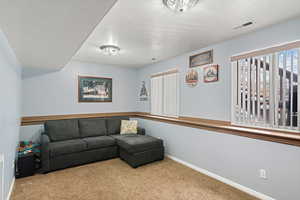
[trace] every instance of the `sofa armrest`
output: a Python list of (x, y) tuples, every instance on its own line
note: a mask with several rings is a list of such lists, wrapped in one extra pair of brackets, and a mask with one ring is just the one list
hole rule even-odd
[(50, 171), (50, 152), (49, 147), (50, 141), (49, 136), (44, 133), (42, 133), (41, 138), (41, 158), (42, 172), (45, 173), (49, 171)]
[(138, 127), (137, 130), (137, 134), (140, 135), (145, 135), (146, 133), (145, 129), (143, 128)]

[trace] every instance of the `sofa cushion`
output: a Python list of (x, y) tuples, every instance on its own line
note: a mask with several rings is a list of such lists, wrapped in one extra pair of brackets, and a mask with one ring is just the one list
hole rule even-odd
[(109, 136), (99, 136), (97, 137), (90, 137), (84, 138), (82, 139), (86, 142), (88, 150), (89, 149), (94, 149), (107, 147), (116, 145), (116, 140), (113, 138)]
[(106, 135), (107, 131), (106, 126), (106, 121), (103, 119), (97, 118), (94, 118), (90, 119), (80, 119), (79, 121), (79, 125), (81, 137), (101, 136), (102, 136)]
[(73, 139), (75, 140), (70, 140), (54, 142), (50, 143), (49, 144), (50, 157), (55, 157), (68, 154), (80, 152), (85, 151), (87, 148), (87, 144), (81, 139)]
[(127, 135), (123, 134), (125, 135), (121, 135), (111, 136), (116, 139), (119, 146), (124, 150), (130, 153), (134, 153), (146, 151), (152, 149), (159, 148), (163, 147), (163, 141), (160, 139), (150, 136), (143, 135), (139, 135), (129, 134)]
[(110, 137), (114, 138), (117, 142), (118, 140), (128, 136), (135, 136), (137, 135), (129, 134), (121, 134), (123, 135), (119, 134), (115, 134), (117, 135), (110, 135)]
[(120, 134), (137, 134), (138, 122), (137, 120), (121, 120), (121, 127)]
[(72, 119), (70, 120), (60, 120), (46, 121), (45, 124), (45, 130), (51, 141), (60, 141), (74, 139), (79, 138), (80, 136), (78, 124), (78, 120), (76, 119)]
[(110, 135), (120, 134), (121, 124), (121, 120), (127, 120), (130, 118), (126, 117), (121, 117), (123, 118), (111, 118), (107, 119), (107, 134)]

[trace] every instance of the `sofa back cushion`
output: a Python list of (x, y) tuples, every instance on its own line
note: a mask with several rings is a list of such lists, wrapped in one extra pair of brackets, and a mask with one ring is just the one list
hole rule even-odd
[(51, 141), (55, 142), (56, 141), (60, 141), (74, 139), (79, 138), (80, 136), (78, 124), (78, 120), (76, 119), (72, 119), (70, 120), (59, 120), (47, 121), (45, 124), (45, 130)]
[(81, 137), (88, 137), (99, 136), (103, 136), (107, 134), (106, 121), (105, 119), (95, 118), (91, 118), (93, 119), (80, 119), (79, 121), (79, 125)]
[(113, 118), (108, 118), (107, 121), (107, 134), (110, 135), (120, 134), (121, 124), (121, 120), (129, 120), (129, 117), (117, 117)]

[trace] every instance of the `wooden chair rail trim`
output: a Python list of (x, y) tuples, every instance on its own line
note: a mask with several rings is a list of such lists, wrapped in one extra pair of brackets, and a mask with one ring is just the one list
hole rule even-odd
[(82, 114), (60, 115), (42, 116), (22, 117), (22, 126), (31, 125), (42, 124), (46, 121), (51, 120), (74, 119), (79, 118), (90, 118), (107, 117), (122, 116), (126, 116), (145, 119), (180, 125), (195, 128), (218, 132), (235, 135), (257, 139), (287, 144), (298, 146), (300, 146), (300, 132), (298, 133), (283, 131), (268, 130), (264, 129), (252, 128), (230, 125), (232, 124), (228, 121), (212, 120), (197, 118), (182, 116), (177, 118), (160, 116), (152, 115), (148, 113), (136, 112), (118, 112), (114, 113), (104, 113)]
[(22, 117), (21, 125), (24, 126), (29, 125), (33, 125), (42, 124), (46, 121), (55, 120), (74, 119), (81, 118), (98, 118), (124, 116), (135, 116), (136, 114), (136, 112), (115, 112), (113, 113), (99, 113), (81, 114), (77, 114), (61, 115), (57, 115), (39, 116), (30, 116)]
[(227, 121), (212, 120), (196, 118), (186, 117), (183, 116), (178, 118), (174, 118), (159, 116), (155, 116), (148, 114), (143, 114), (137, 113), (136, 117), (164, 122), (181, 125), (196, 128), (212, 131), (235, 135), (247, 137), (257, 139), (275, 142), (293, 145), (300, 146), (300, 132), (298, 133), (283, 131), (268, 130), (264, 129), (253, 128), (243, 127), (231, 125), (231, 123)]

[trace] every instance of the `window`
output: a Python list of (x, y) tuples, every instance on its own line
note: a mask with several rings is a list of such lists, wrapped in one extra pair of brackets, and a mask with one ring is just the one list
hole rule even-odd
[(266, 128), (291, 130), (295, 130), (299, 131), (300, 118), (299, 117), (299, 81), (298, 77), (300, 64), (299, 61), (299, 53), (300, 41), (292, 43), (254, 52), (239, 56), (232, 57), (232, 96), (232, 123), (236, 125), (242, 125)]
[(178, 80), (179, 82), (178, 71), (176, 70), (173, 70), (169, 71), (157, 74), (151, 76), (151, 114), (156, 115), (168, 116), (173, 117), (177, 117), (178, 115), (178, 105), (179, 93), (178, 89), (179, 85)]

